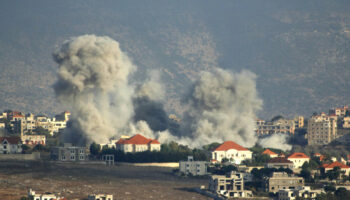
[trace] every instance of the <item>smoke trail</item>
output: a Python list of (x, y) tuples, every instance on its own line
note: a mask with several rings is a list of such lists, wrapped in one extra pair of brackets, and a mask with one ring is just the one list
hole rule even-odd
[(280, 149), (284, 151), (293, 149), (292, 148), (292, 146), (287, 143), (287, 137), (289, 137), (285, 134), (274, 134), (270, 136), (265, 138), (260, 139), (258, 143), (263, 147), (268, 148), (266, 147)]
[(119, 43), (108, 37), (97, 37), (93, 35), (86, 35), (73, 38), (65, 42), (60, 49), (55, 52), (53, 56), (59, 66), (58, 79), (54, 85), (54, 89), (59, 101), (72, 109), (72, 120), (65, 134), (72, 139), (76, 143), (88, 141), (94, 141), (100, 143), (107, 142), (110, 137), (116, 134), (116, 130), (124, 128), (128, 123), (133, 114), (132, 97), (133, 93), (133, 89), (128, 83), (128, 77), (136, 68), (132, 64), (129, 59), (119, 48)]
[(257, 140), (254, 130), (255, 124), (254, 120), (256, 111), (260, 110), (263, 101), (258, 97), (256, 89), (255, 80), (256, 76), (252, 73), (247, 71), (243, 71), (237, 74), (233, 74), (223, 69), (216, 68), (211, 72), (202, 72), (199, 79), (195, 83), (193, 89), (187, 99), (190, 108), (187, 114), (185, 121), (190, 122), (184, 126), (186, 135), (190, 135), (195, 141), (195, 145), (201, 145), (213, 142), (220, 142), (232, 140), (244, 146), (249, 147), (254, 145)]

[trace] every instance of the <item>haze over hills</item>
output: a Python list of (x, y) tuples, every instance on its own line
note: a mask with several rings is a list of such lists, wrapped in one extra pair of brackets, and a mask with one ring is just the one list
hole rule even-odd
[(297, 114), (309, 116), (313, 112), (327, 111), (329, 107), (350, 104), (350, 62), (349, 58), (350, 40), (350, 1), (336, 1), (315, 0), (309, 1), (223, 1), (219, 2), (209, 1), (111, 1), (98, 2), (89, 0), (49, 2), (45, 1), (0, 1), (0, 86), (0, 107), (38, 113), (42, 112), (50, 114), (60, 112), (64, 109), (56, 102), (51, 85), (55, 82), (57, 67), (52, 58), (52, 54), (60, 43), (71, 37), (86, 34), (106, 35), (118, 41), (122, 48), (139, 68), (133, 79), (137, 81), (145, 78), (144, 73), (153, 69), (161, 69), (163, 81), (167, 89), (167, 111), (181, 113), (180, 98), (201, 70), (208, 70), (218, 66), (236, 72), (246, 69), (257, 74), (257, 89), (264, 102), (263, 110), (259, 113), (259, 117), (268, 118), (280, 114), (291, 117)]

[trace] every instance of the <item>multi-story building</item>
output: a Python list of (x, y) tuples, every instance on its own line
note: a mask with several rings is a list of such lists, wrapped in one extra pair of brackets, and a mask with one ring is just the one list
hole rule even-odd
[(261, 120), (257, 120), (256, 123), (256, 127), (255, 131), (257, 134), (258, 135), (267, 135), (279, 133), (292, 134), (294, 134), (295, 130), (295, 124), (294, 120), (279, 119), (279, 120), (268, 122)]
[(344, 117), (349, 110), (350, 112), (350, 108), (347, 107), (349, 106), (342, 106), (344, 107), (334, 108), (330, 109), (329, 111), (329, 115), (335, 115), (339, 117)]
[(129, 138), (120, 138), (116, 144), (117, 150), (119, 150), (125, 152), (131, 152), (131, 153), (147, 151), (160, 151), (161, 147), (160, 143), (155, 139), (149, 139), (139, 134), (137, 134)]
[(247, 160), (251, 160), (252, 158), (252, 152), (249, 150), (239, 145), (232, 141), (226, 141), (218, 147), (212, 152), (212, 160), (215, 162), (223, 162), (221, 161), (225, 158), (229, 160), (231, 162), (236, 164), (240, 164), (242, 161)]
[(319, 114), (321, 115), (316, 115), (311, 117), (308, 121), (307, 136), (308, 144), (311, 145), (324, 145), (329, 143), (335, 139), (337, 138), (337, 116), (333, 115), (327, 115), (324, 113)]
[(14, 154), (21, 153), (22, 151), (22, 143), (20, 138), (18, 137), (0, 137), (0, 154)]
[(344, 117), (343, 120), (343, 126), (342, 124), (343, 128), (350, 128), (350, 117)]
[(209, 186), (209, 190), (221, 196), (228, 198), (241, 197), (241, 198), (248, 197), (252, 197), (252, 191), (246, 190), (244, 190), (244, 184), (243, 173), (232, 171), (231, 173), (226, 175), (227, 176), (221, 175), (212, 175), (210, 179)]
[(269, 192), (275, 193), (279, 191), (279, 190), (290, 189), (295, 189), (299, 187), (304, 186), (304, 179), (301, 177), (296, 177), (292, 175), (289, 175), (285, 172), (273, 172), (272, 176), (267, 178), (265, 182), (265, 186), (268, 193)]
[(303, 128), (304, 126), (304, 117), (302, 116), (298, 116), (294, 118), (295, 129), (296, 128)]
[(195, 175), (193, 176), (202, 175), (206, 175), (207, 173), (207, 167), (208, 163), (205, 161), (195, 161), (193, 160), (193, 156), (188, 156), (188, 160), (186, 161), (180, 161), (179, 164), (179, 171), (185, 174), (186, 175)]
[(293, 162), (294, 166), (294, 168), (298, 168), (302, 167), (302, 166), (305, 162), (309, 162), (310, 161), (310, 157), (309, 157), (303, 153), (296, 152), (298, 153), (294, 153), (289, 156), (288, 157), (287, 159), (292, 162)]
[(81, 147), (73, 146), (69, 143), (65, 143), (63, 147), (53, 147), (51, 150), (51, 159), (54, 160), (66, 162), (81, 162), (86, 161), (88, 160), (89, 152), (87, 148), (85, 147)]

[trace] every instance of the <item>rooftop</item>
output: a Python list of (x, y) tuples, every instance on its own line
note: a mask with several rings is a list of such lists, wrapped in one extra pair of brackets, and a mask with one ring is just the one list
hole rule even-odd
[(149, 139), (145, 137), (140, 134), (137, 134), (127, 139), (122, 139), (122, 138), (118, 140), (119, 141), (115, 144), (139, 144), (137, 145), (146, 144), (161, 144), (155, 139)]
[(305, 158), (309, 159), (309, 157), (303, 153), (297, 152), (298, 153), (294, 153), (288, 157), (288, 159), (293, 158)]
[(243, 147), (232, 141), (227, 141), (225, 142), (215, 149), (214, 151), (226, 151), (231, 149), (235, 149), (239, 151), (249, 151), (249, 150)]

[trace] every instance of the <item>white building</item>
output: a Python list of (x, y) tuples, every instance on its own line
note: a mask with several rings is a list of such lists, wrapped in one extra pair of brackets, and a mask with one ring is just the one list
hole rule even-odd
[(149, 139), (139, 134), (137, 134), (127, 139), (122, 139), (124, 138), (119, 139), (117, 143), (116, 142), (117, 150), (120, 150), (126, 153), (127, 152), (136, 153), (134, 152), (153, 151), (160, 151), (161, 147), (160, 143), (155, 139)]
[(297, 198), (310, 199), (316, 199), (317, 195), (322, 193), (322, 190), (311, 190), (310, 186), (301, 186), (294, 189), (287, 189), (279, 190), (278, 193), (278, 200), (296, 200)]
[(28, 145), (32, 145), (34, 146), (38, 144), (45, 145), (46, 145), (46, 136), (44, 135), (23, 135), (22, 134), (21, 139), (23, 143), (24, 144)]
[(309, 162), (310, 160), (310, 158), (306, 155), (303, 153), (294, 153), (287, 158), (287, 159), (293, 162), (294, 166), (294, 168), (298, 168), (302, 167), (302, 166), (305, 162)]
[(225, 158), (229, 160), (231, 162), (236, 164), (240, 164), (242, 161), (247, 160), (251, 160), (252, 158), (252, 152), (249, 150), (239, 145), (232, 141), (226, 141), (218, 147), (212, 152), (212, 160), (215, 162), (220, 162)]
[(22, 143), (20, 138), (18, 137), (0, 137), (0, 144), (1, 142), (0, 149), (0, 154), (12, 154), (21, 153), (22, 151)]
[(91, 194), (93, 195), (88, 195), (88, 200), (113, 200), (113, 195), (103, 194)]
[(225, 176), (223, 175), (212, 175), (209, 184), (209, 190), (221, 196), (228, 198), (240, 197), (241, 198), (251, 197), (253, 196), (252, 191), (246, 190), (244, 190), (244, 182), (243, 173), (236, 172), (232, 171), (231, 173)]
[(205, 161), (195, 161), (193, 160), (193, 156), (188, 156), (188, 160), (186, 161), (180, 161), (179, 164), (179, 168), (180, 172), (185, 173), (183, 174), (188, 175), (190, 174), (195, 176), (200, 175), (206, 175), (207, 173), (207, 164), (209, 164)]
[(63, 197), (60, 197), (55, 195), (55, 194), (50, 193), (40, 194), (36, 194), (36, 192), (31, 189), (29, 189), (28, 194), (28, 198), (34, 200), (67, 200)]

